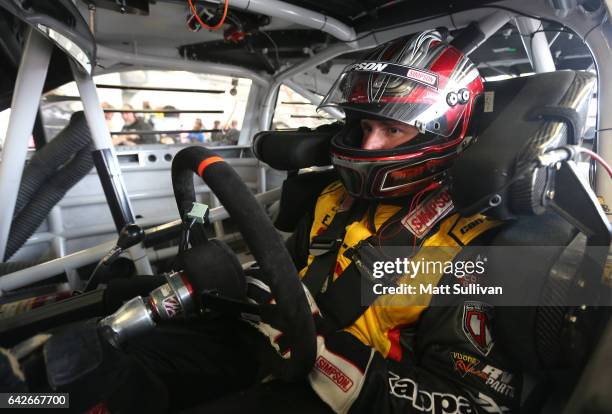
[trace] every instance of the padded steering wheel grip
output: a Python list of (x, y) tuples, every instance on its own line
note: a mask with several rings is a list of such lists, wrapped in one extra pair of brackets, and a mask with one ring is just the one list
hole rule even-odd
[(193, 181), (193, 173), (199, 175), (211, 189), (236, 223), (262, 270), (262, 280), (269, 285), (277, 303), (276, 307), (282, 318), (292, 322), (284, 333), (289, 339), (291, 346), (291, 357), (283, 362), (275, 374), (287, 380), (303, 378), (311, 371), (316, 355), (316, 339), (314, 321), (298, 275), (292, 260), (280, 236), (275, 229), (263, 209), (238, 175), (223, 159), (204, 147), (188, 147), (177, 153), (172, 164), (172, 181), (179, 212), (182, 218), (190, 210), (195, 198), (195, 191)]

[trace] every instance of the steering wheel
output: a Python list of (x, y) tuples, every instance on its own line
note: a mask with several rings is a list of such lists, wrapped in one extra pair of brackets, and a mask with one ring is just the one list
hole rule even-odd
[(279, 358), (278, 366), (272, 368), (274, 373), (285, 379), (296, 379), (305, 377), (313, 366), (316, 354), (316, 339), (314, 323), (308, 303), (294, 264), (281, 238), (263, 209), (238, 175), (223, 159), (204, 147), (188, 147), (177, 153), (172, 164), (172, 183), (180, 217), (184, 217), (196, 200), (193, 179), (194, 173), (201, 177), (225, 208), (238, 227), (261, 269), (261, 278), (270, 288), (276, 303), (273, 309), (262, 307), (261, 317), (264, 322), (283, 321), (283, 332), (288, 339), (291, 352), (287, 359)]

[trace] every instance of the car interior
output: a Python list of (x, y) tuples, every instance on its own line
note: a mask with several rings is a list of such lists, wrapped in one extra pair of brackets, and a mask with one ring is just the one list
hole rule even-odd
[[(265, 280), (280, 297), (278, 311), (288, 313), (302, 288), (277, 235), (291, 232), (325, 186), (338, 178), (329, 158), (330, 139), (342, 126), (342, 119), (326, 113), (328, 124), (284, 130), (272, 127), (275, 94), (268, 91), (285, 83), (320, 101), (335, 73), (380, 38), (392, 38), (424, 28), (439, 27), (456, 47), (470, 53), (486, 80), (465, 150), (449, 170), (450, 191), (455, 208), (464, 216), (482, 213), (506, 223), (485, 248), (492, 265), (488, 272), (496, 280), (512, 281), (505, 287), (518, 302), (496, 304), (502, 322), (494, 326), (498, 343), (524, 371), (521, 413), (603, 413), (612, 411), (610, 363), (612, 359), (611, 287), (609, 254), (612, 231), (601, 188), (611, 187), (607, 173), (584, 155), (608, 152), (601, 110), (608, 85), (603, 78), (601, 64), (612, 57), (591, 57), (601, 50), (584, 42), (592, 32), (610, 40), (609, 6), (600, 1), (432, 2), (417, 9), (412, 2), (375, 0), (317, 2), (309, 0), (286, 0), (290, 6), (330, 18), (329, 28), (317, 29), (314, 18), (291, 22), (269, 11), (280, 2), (257, 1), (251, 10), (246, 1), (225, 2), (190, 2), (135, 0), (62, 0), (51, 6), (47, 1), (0, 1), (0, 51), (6, 64), (0, 66), (0, 109), (12, 108), (10, 128), (44, 137), (39, 110), (40, 95), (76, 79), (84, 110), (74, 112), (56, 136), (27, 155), (22, 145), (19, 181), (11, 186), (0, 176), (0, 190), (13, 199), (0, 227), (9, 227), (0, 241), (5, 260), (0, 265), (0, 347), (19, 351), (21, 364), (33, 389), (47, 384), (45, 344), (53, 333), (74, 322), (132, 312), (133, 298), (147, 296), (170, 280), (159, 264), (144, 264), (148, 248), (173, 246), (173, 257), (166, 274), (181, 270), (196, 274), (208, 268), (208, 275), (229, 273), (232, 277), (198, 279), (196, 290), (218, 292), (198, 299), (214, 310), (234, 314), (261, 312), (245, 304), (235, 292), (243, 285), (241, 264), (214, 232), (215, 220), (228, 219), (241, 236), (240, 244), (259, 263), (272, 270)], [(95, 91), (91, 73), (125, 71), (145, 67), (205, 71), (252, 79), (251, 89), (245, 119), (237, 148), (170, 145), (158, 154), (170, 154), (164, 173), (175, 220), (144, 226), (137, 223), (117, 160), (129, 149), (112, 147)], [(81, 286), (55, 301), (34, 306), (24, 300), (42, 297), (40, 287), (66, 282), (75, 263), (61, 257), (48, 261), (16, 254), (47, 222), (51, 210), (94, 169), (113, 225), (114, 238), (68, 255), (89, 262), (77, 277)], [(291, 376), (308, 371), (315, 334), (303, 308), (296, 317), (292, 358), (277, 370)], [(249, 162), (273, 171), (278, 187), (258, 194), (240, 169)], [(206, 213), (195, 213), (191, 204), (200, 201), (201, 185), (220, 203)], [(543, 36), (554, 70), (537, 70), (543, 52), (534, 45), (535, 34)], [(222, 33), (202, 29), (196, 15), (210, 24), (223, 15), (228, 21)], [(44, 42), (50, 43), (43, 74), (25, 73), (45, 51)], [(231, 160), (204, 171), (199, 165), (219, 155)], [(30, 75), (39, 85), (40, 93), (18, 87)], [(598, 105), (599, 126), (588, 129), (593, 103)], [(167, 34), (139, 44), (135, 39), (153, 35), (153, 27)], [(133, 20), (134, 28), (114, 27), (122, 16)], [(8, 132), (0, 154), (12, 154), (11, 137)], [(124, 325), (111, 333), (118, 339), (132, 327)], [(536, 17), (540, 18), (527, 36), (520, 32)], [(28, 113), (30, 121), (13, 121), (17, 114)], [(525, 57), (516, 58), (516, 49), (526, 47)], [(517, 28), (508, 19), (526, 18)], [(11, 167), (3, 158), (2, 175)], [(152, 56), (167, 54), (156, 63)]]

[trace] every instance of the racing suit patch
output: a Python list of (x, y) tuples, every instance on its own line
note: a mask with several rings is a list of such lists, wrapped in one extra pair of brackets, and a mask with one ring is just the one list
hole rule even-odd
[(367, 360), (362, 361), (363, 365), (359, 363), (355, 362), (344, 356), (339, 355), (327, 348), (324, 338), (321, 336), (317, 336), (317, 357), (314, 367), (310, 372), (308, 379), (312, 388), (324, 402), (326, 402), (335, 412), (342, 413), (347, 412), (360, 393), (368, 366), (375, 352), (371, 348), (366, 356)]
[(339, 368), (323, 356), (319, 356), (316, 361), (314, 368), (321, 372), (336, 384), (342, 391), (347, 392), (353, 385), (353, 381)]
[(447, 188), (445, 188), (440, 191), (436, 192), (428, 197), (424, 202), (419, 204), (416, 209), (408, 213), (401, 221), (402, 225), (415, 235), (416, 237), (421, 238), (429, 232), (438, 221), (451, 211), (453, 207), (453, 203)]
[(465, 335), (470, 342), (482, 355), (487, 356), (491, 350), (494, 344), (491, 334), (490, 326), (490, 322), (492, 318), (492, 307), (482, 302), (469, 301), (464, 303), (462, 323), (462, 329)]
[(481, 380), (493, 390), (498, 393), (506, 397), (513, 398), (515, 395), (515, 389), (511, 382), (513, 378), (513, 374), (495, 367), (487, 364), (483, 367), (479, 369), (480, 360), (472, 356), (458, 352), (451, 352), (450, 354), (454, 364), (454, 370), (463, 378), (469, 375), (477, 378)]

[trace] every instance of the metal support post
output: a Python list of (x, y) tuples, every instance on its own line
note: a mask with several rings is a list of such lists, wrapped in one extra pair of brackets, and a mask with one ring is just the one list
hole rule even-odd
[(52, 44), (35, 30), (29, 28), (19, 67), (11, 104), (11, 110), (6, 137), (1, 155), (2, 159), (0, 166), (0, 193), (2, 197), (3, 212), (0, 216), (0, 259), (4, 260), (17, 197), (27, 153), (29, 139), (32, 133), (35, 120), (38, 110), (43, 87), (46, 77), (52, 48)]
[(238, 145), (250, 145), (255, 133), (260, 132), (258, 107), (259, 101), (266, 95), (263, 91), (267, 88), (264, 88), (252, 81), (247, 100), (245, 115), (243, 120), (239, 138)]
[[(64, 230), (60, 207), (57, 205), (51, 209), (48, 218), (49, 229), (53, 237), (51, 241), (51, 246), (54, 253), (58, 258), (66, 256), (66, 240), (63, 234)], [(66, 268), (65, 271), (69, 285), (72, 290), (80, 290), (83, 286), (77, 270), (76, 268)]]
[(53, 238), (51, 242), (53, 251), (56, 257), (62, 257), (66, 255), (66, 248), (65, 239), (62, 235), (64, 231), (63, 226), (63, 220), (62, 220), (60, 207), (56, 205), (51, 210), (48, 217), (49, 229), (50, 233), (53, 234)]
[(515, 22), (521, 36), (522, 41), (535, 73), (549, 72), (556, 70), (554, 62), (545, 33), (542, 30), (542, 24), (539, 20), (526, 17), (516, 17)]
[(263, 193), (266, 191), (267, 184), (266, 169), (265, 165), (262, 163), (260, 167), (258, 168), (257, 173), (258, 174), (257, 181), (257, 190), (258, 194)]
[[(612, 55), (610, 52), (612, 49), (612, 23), (608, 21), (591, 31), (586, 41), (593, 54), (597, 68), (598, 81), (597, 92), (598, 109), (597, 112), (597, 135), (598, 151), (599, 155), (609, 163), (612, 161), (612, 118), (609, 116), (612, 110), (612, 69)], [(612, 181), (605, 169), (598, 166), (596, 174), (595, 187), (596, 194), (602, 198), (606, 215), (609, 220), (612, 221)]]
[[(121, 174), (119, 165), (109, 132), (104, 119), (104, 113), (100, 105), (95, 85), (90, 75), (82, 71), (75, 63), (71, 61), (71, 67), (81, 98), (85, 114), (96, 150), (93, 153), (94, 160), (109, 207), (118, 232), (128, 223), (135, 223), (134, 215)], [(153, 274), (146, 252), (140, 243), (130, 248), (129, 252), (139, 274)]]

